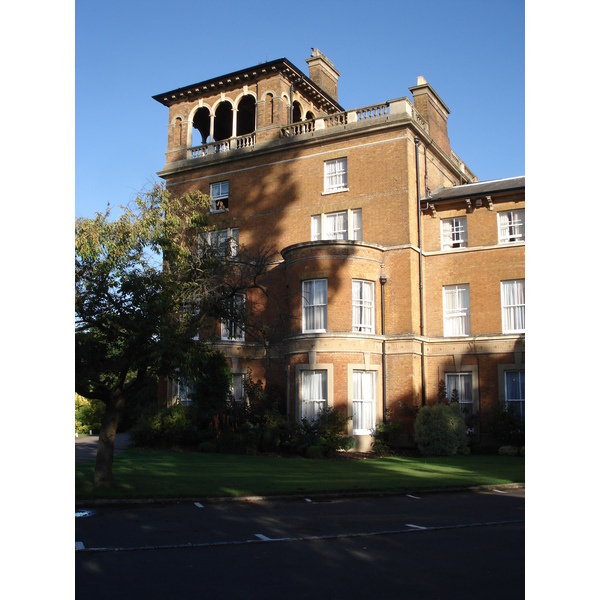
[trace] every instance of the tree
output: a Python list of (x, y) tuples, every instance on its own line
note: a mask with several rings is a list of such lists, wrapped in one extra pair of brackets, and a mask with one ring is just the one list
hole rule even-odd
[(209, 243), (206, 233), (212, 229), (208, 212), (210, 197), (196, 192), (175, 198), (159, 184), (124, 210), (118, 219), (110, 221), (110, 209), (92, 219), (80, 218), (76, 221), (75, 263), (76, 359), (76, 392), (87, 398), (101, 400), (106, 406), (100, 430), (94, 479), (95, 486), (111, 486), (115, 435), (124, 406), (143, 386), (148, 375), (173, 377), (192, 362), (188, 357), (195, 352), (202, 352), (203, 344), (193, 339), (208, 319), (223, 318), (243, 323), (247, 321), (244, 308), (231, 301), (241, 292), (253, 287), (261, 290), (260, 278), (266, 271), (269, 260), (268, 251), (261, 249), (251, 257), (242, 248), (234, 256)]

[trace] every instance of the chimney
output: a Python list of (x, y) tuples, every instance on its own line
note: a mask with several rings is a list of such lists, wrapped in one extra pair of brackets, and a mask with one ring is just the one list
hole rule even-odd
[(427, 122), (429, 125), (429, 133), (435, 143), (436, 142), (449, 157), (450, 153), (450, 144), (448, 134), (447, 121), (450, 111), (432, 87), (427, 82), (424, 77), (419, 76), (416, 86), (409, 88), (413, 96), (415, 108)]
[(312, 54), (310, 58), (306, 59), (309, 67), (309, 78), (326, 93), (337, 102), (337, 83), (340, 73), (334, 67), (332, 62), (316, 48), (312, 48)]

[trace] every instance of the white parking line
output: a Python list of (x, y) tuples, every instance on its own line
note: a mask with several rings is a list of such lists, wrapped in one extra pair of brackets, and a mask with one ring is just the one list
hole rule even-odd
[(197, 502), (195, 502), (194, 505), (199, 508), (204, 508), (204, 507), (201, 503)]
[(80, 550), (84, 550), (85, 548), (84, 544), (81, 542), (76, 541), (75, 544), (75, 549), (76, 551)]
[(406, 524), (406, 526), (412, 528), (416, 529), (423, 530), (427, 529), (427, 527), (420, 526), (412, 524)]
[(409, 494), (407, 494), (407, 497), (415, 499), (420, 499), (422, 498)]
[(254, 535), (263, 541), (272, 541), (271, 538), (268, 537), (262, 534), (256, 534)]

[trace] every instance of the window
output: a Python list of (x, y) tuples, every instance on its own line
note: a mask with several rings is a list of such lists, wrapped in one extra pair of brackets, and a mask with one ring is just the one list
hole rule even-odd
[(229, 400), (232, 402), (245, 402), (244, 379), (244, 374), (237, 374), (233, 373), (232, 376), (232, 383), (230, 389)]
[(525, 210), (512, 210), (512, 211), (498, 212), (498, 220), (499, 242), (501, 244), (516, 242), (525, 241)]
[(467, 226), (466, 217), (457, 217), (455, 218), (445, 219), (441, 220), (441, 241), (442, 249), (444, 250), (467, 247)]
[(310, 421), (315, 421), (319, 414), (327, 404), (327, 370), (303, 370), (301, 377), (301, 383), (302, 405), (301, 418)]
[(245, 337), (243, 318), (245, 303), (245, 298), (243, 294), (236, 294), (232, 299), (229, 306), (229, 315), (227, 319), (223, 319), (221, 323), (221, 340), (229, 340), (244, 341)]
[(446, 373), (445, 378), (446, 390), (449, 400), (457, 399), (466, 418), (473, 415), (473, 384), (472, 373)]
[(353, 434), (372, 434), (375, 428), (375, 371), (353, 370), (352, 374), (353, 386), (353, 406), (352, 410), (353, 420)]
[(225, 256), (234, 257), (238, 255), (239, 247), (239, 228), (230, 228), (226, 229), (202, 233), (199, 237), (199, 243), (202, 251), (202, 246), (209, 246), (216, 250), (220, 256)]
[(308, 280), (302, 282), (303, 332), (325, 332), (327, 329), (327, 279), (318, 279), (316, 280)]
[(466, 336), (470, 335), (470, 316), (469, 293), (469, 284), (444, 286), (443, 291), (444, 334), (445, 337), (462, 336)]
[(352, 283), (352, 330), (355, 332), (374, 333), (374, 283), (369, 281), (353, 280)]
[(502, 323), (502, 329), (503, 333), (514, 333), (525, 332), (525, 280), (510, 280), (501, 282)]
[(362, 213), (361, 209), (354, 209), (325, 214), (313, 215), (311, 218), (311, 241), (330, 240), (354, 240), (358, 241), (362, 240)]
[(192, 397), (195, 391), (194, 380), (181, 377), (175, 381), (176, 402), (185, 406), (190, 406), (193, 402)]
[(211, 210), (213, 212), (223, 211), (228, 209), (229, 185), (229, 181), (225, 181), (221, 182), (210, 184)]
[(523, 420), (525, 419), (525, 374), (524, 370), (518, 370), (516, 371), (507, 371), (504, 373), (505, 377), (505, 396), (507, 409), (513, 407)]
[(347, 158), (341, 158), (324, 162), (324, 193), (334, 192), (343, 191), (347, 190)]

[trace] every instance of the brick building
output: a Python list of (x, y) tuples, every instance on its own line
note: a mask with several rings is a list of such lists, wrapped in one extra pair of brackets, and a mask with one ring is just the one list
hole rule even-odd
[[(328, 58), (314, 48), (308, 62), (308, 76), (284, 58), (154, 96), (169, 109), (167, 159), (159, 175), (173, 194), (199, 190), (212, 196), (216, 239), (253, 250), (269, 242), (278, 252), (264, 281), (276, 303), (266, 303), (250, 290), (244, 300), (251, 317), (271, 324), (272, 338), (261, 342), (249, 339), (241, 328), (225, 323), (215, 323), (215, 343), (230, 360), (237, 397), (241, 397), (246, 373), (284, 388), (289, 418), (311, 417), (324, 404), (348, 411), (348, 434), (356, 436), (358, 449), (368, 448), (373, 427), (397, 404), (416, 406), (437, 401), (439, 382), (444, 381), (449, 397), (455, 388), (464, 411), (475, 416), (475, 434), (483, 441), (490, 430), (486, 416), (497, 402), (512, 402), (524, 413), (524, 211), (525, 177), (481, 182), (450, 148), (447, 126), (449, 110), (430, 84), (420, 77), (411, 95), (354, 110), (344, 110), (337, 100), (338, 73)], [(170, 386), (169, 395), (177, 394), (177, 386)]]

